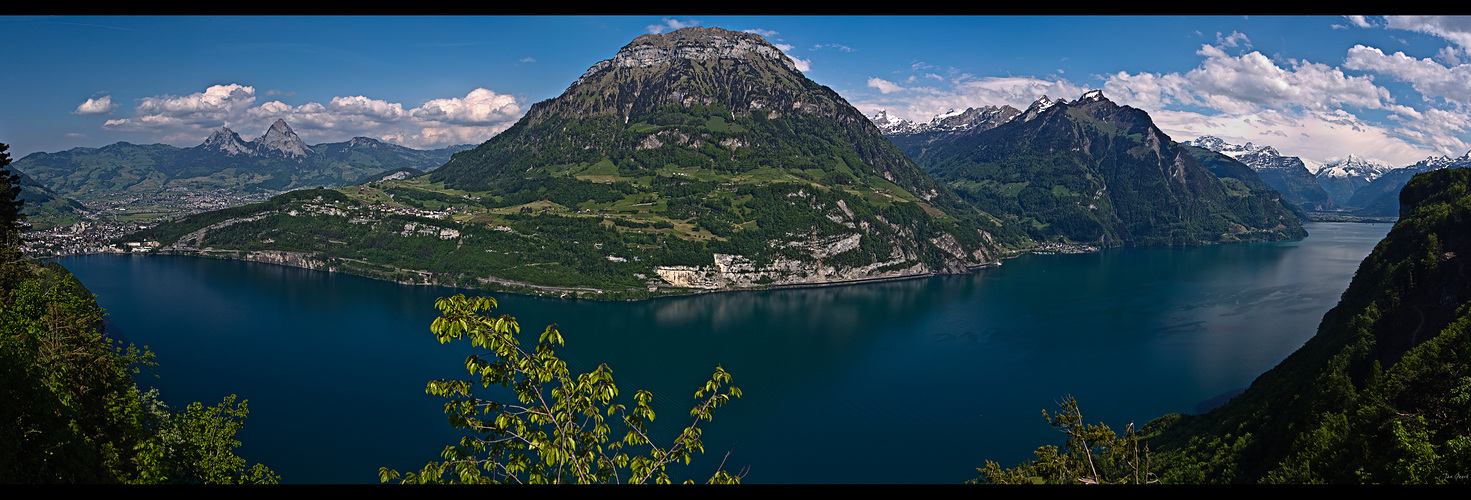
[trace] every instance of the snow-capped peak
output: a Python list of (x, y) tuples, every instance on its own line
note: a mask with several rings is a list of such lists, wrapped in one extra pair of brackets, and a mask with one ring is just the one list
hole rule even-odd
[(1079, 103), (1083, 103), (1100, 101), (1105, 99), (1101, 90), (1091, 90), (1084, 93), (1078, 100)]
[[(1342, 178), (1351, 177), (1359, 177), (1371, 181), (1394, 169), (1394, 167), (1376, 160), (1364, 158), (1355, 154), (1350, 154), (1342, 160), (1325, 165), (1315, 174), (1320, 177)], [(1427, 162), (1435, 160), (1427, 158)]]

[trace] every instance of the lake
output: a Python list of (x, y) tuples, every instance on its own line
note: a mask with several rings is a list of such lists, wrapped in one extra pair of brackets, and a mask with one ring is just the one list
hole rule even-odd
[[(667, 445), (688, 422), (694, 392), (722, 365), (746, 395), (718, 410), (712, 422), (703, 423), (706, 453), (672, 469), (674, 477), (708, 478), (728, 452), (726, 470), (748, 468), (747, 483), (958, 483), (972, 478), (988, 458), (1010, 467), (1030, 458), (1035, 447), (1064, 440), (1041, 416), (1069, 394), (1077, 397), (1085, 421), (1106, 423), (1118, 430), (1173, 412), (1193, 413), (1242, 389), (1313, 336), (1323, 314), (1336, 304), (1362, 260), (1392, 227), (1387, 224), (1312, 223), (1304, 240), (1181, 248), (1126, 248), (1079, 255), (1027, 255), (966, 275), (833, 287), (716, 293), (633, 302), (604, 302), (492, 294), (533, 340), (548, 324), (557, 323), (567, 344), (559, 352), (575, 373), (608, 363), (627, 403), (636, 389), (654, 393), (654, 436)], [(467, 343), (440, 345), (429, 331), (435, 298), (469, 291), (406, 285), (267, 264), (173, 256), (90, 255), (57, 259), (97, 294), (114, 330), (156, 353), (161, 366), (140, 376), (140, 386), (157, 387), (174, 410), (194, 401), (216, 404), (229, 393), (250, 401), (238, 454), (271, 467), (288, 483), (376, 483), (379, 466), (415, 471), (459, 437), (445, 421), (441, 399), (424, 394), (430, 379), (464, 377), (463, 357), (476, 352)]]

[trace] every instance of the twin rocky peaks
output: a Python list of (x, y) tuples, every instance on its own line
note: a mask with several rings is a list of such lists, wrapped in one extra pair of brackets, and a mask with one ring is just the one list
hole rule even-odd
[(274, 153), (297, 159), (303, 158), (313, 151), (292, 129), (283, 119), (277, 119), (262, 136), (252, 141), (243, 141), (238, 134), (225, 127), (216, 131), (197, 148), (205, 150), (222, 152), (228, 155), (261, 156)]

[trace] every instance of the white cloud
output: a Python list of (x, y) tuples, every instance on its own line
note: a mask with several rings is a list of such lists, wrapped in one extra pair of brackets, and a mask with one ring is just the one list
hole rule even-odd
[(1400, 52), (1388, 56), (1378, 48), (1356, 45), (1348, 51), (1344, 66), (1350, 69), (1369, 71), (1390, 75), (1398, 80), (1410, 83), (1413, 88), (1427, 99), (1440, 98), (1461, 105), (1471, 105), (1471, 65), (1461, 64), (1449, 67), (1428, 59), (1417, 59)]
[(254, 89), (245, 85), (225, 85), (187, 96), (160, 96), (141, 99), (131, 118), (107, 120), (104, 127), (150, 134), (172, 144), (188, 146), (196, 144), (218, 127), (227, 126), (249, 138), (277, 119), (284, 119), (310, 143), (337, 142), (356, 136), (374, 137), (412, 147), (425, 148), (483, 141), (511, 126), (523, 112), (522, 105), (513, 97), (479, 87), (462, 97), (432, 99), (413, 109), (406, 109), (403, 104), (361, 96), (337, 96), (324, 103), (310, 102), (297, 106), (271, 100), (254, 106)]
[(520, 59), (519, 62), (526, 63), (533, 63), (537, 61), (534, 58), (530, 57), (527, 57)]
[(1386, 16), (1386, 27), (1394, 29), (1401, 29), (1433, 35), (1447, 40), (1463, 48), (1471, 48), (1471, 17), (1461, 16)]
[(99, 98), (90, 98), (81, 104), (71, 113), (86, 115), (93, 115), (106, 114), (110, 113), (118, 107), (118, 104), (113, 103), (110, 96), (106, 95)]
[(1368, 22), (1365, 16), (1357, 15), (1344, 16), (1354, 25), (1361, 28), (1369, 28), (1374, 26)]
[(880, 78), (872, 77), (867, 80), (867, 86), (878, 89), (881, 93), (886, 94), (903, 90), (903, 88), (892, 82)]
[(811, 59), (802, 59), (789, 56), (793, 61), (798, 71), (805, 73), (810, 71), (811, 65)]
[(1308, 161), (1323, 164), (1352, 152), (1400, 166), (1411, 164), (1433, 154), (1445, 154), (1438, 149), (1415, 146), (1421, 142), (1405, 136), (1402, 129), (1371, 124), (1341, 109), (1329, 112), (1301, 111), (1283, 111), (1264, 109), (1252, 113), (1208, 115), (1187, 111), (1158, 110), (1149, 112), (1157, 126), (1173, 139), (1179, 141), (1192, 140), (1205, 135), (1213, 135), (1237, 144), (1251, 142), (1273, 146), (1284, 155), (1299, 156)]
[(1223, 46), (1236, 47), (1239, 45), (1243, 45), (1248, 48), (1251, 48), (1251, 43), (1247, 36), (1239, 32), (1233, 31), (1231, 34), (1223, 37), (1220, 32), (1217, 32), (1217, 43)]
[(751, 29), (742, 30), (743, 32), (757, 34), (765, 38), (769, 38), (780, 33), (778, 32), (769, 30), (761, 29)]
[(1104, 87), (1107, 94), (1120, 97), (1121, 102), (1150, 110), (1176, 104), (1204, 106), (1230, 114), (1244, 114), (1266, 109), (1283, 109), (1300, 108), (1318, 111), (1325, 111), (1350, 106), (1366, 109), (1394, 109), (1393, 98), (1388, 90), (1374, 84), (1371, 76), (1348, 76), (1340, 70), (1323, 64), (1288, 59), (1286, 68), (1256, 51), (1233, 57), (1217, 46), (1205, 45), (1196, 53), (1206, 58), (1200, 65), (1182, 75), (1177, 73), (1163, 74), (1142, 73), (1135, 75), (1122, 72), (1106, 77)]
[(435, 99), (427, 102), (422, 106), (411, 111), (412, 116), (421, 120), (455, 125), (476, 126), (491, 126), (499, 124), (510, 124), (521, 115), (522, 110), (512, 96), (496, 93), (486, 88), (477, 88), (462, 98)]
[(222, 123), (230, 116), (247, 108), (255, 101), (255, 91), (253, 87), (232, 84), (211, 86), (204, 91), (184, 96), (163, 95), (143, 98), (134, 110), (134, 118), (109, 120), (103, 126), (127, 130), (145, 130), (162, 126), (197, 126)]
[(672, 31), (687, 27), (698, 26), (700, 21), (692, 19), (682, 21), (669, 18), (663, 18), (663, 24), (650, 25), (646, 27), (647, 32), (651, 34), (658, 34), (667, 31)]

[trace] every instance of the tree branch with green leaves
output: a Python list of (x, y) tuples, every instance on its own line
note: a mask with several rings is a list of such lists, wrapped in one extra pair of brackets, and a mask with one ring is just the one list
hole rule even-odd
[[(474, 380), (436, 380), (428, 383), (426, 393), (451, 399), (443, 406), (452, 427), (472, 432), (442, 452), (443, 461), (429, 463), (418, 472), (401, 473), (385, 467), (380, 469), (380, 481), (418, 484), (449, 482), (472, 483), (670, 483), (667, 466), (680, 460), (689, 465), (694, 451), (703, 452), (699, 422), (712, 420), (714, 411), (742, 393), (730, 385), (731, 375), (718, 366), (713, 376), (694, 394), (699, 403), (689, 412), (694, 421), (667, 447), (657, 446), (648, 434), (648, 425), (655, 417), (649, 391), (636, 391), (632, 408), (613, 402), (620, 394), (606, 363), (589, 373), (573, 376), (553, 349), (565, 343), (555, 324), (547, 327), (532, 350), (524, 349), (519, 341), (520, 325), (509, 315), (493, 317), (480, 313), (497, 307), (494, 298), (458, 295), (435, 302), (442, 315), (432, 323), (431, 330), (442, 344), (468, 338), (473, 346), (488, 352), (466, 357), (465, 367)], [(476, 385), (488, 389), (495, 385), (513, 390), (516, 402), (503, 402), (474, 395)], [(738, 483), (742, 476), (719, 470), (707, 480), (711, 483)], [(611, 439), (610, 417), (621, 421), (628, 429), (620, 441)], [(631, 454), (628, 450), (645, 445), (646, 454)]]

